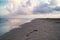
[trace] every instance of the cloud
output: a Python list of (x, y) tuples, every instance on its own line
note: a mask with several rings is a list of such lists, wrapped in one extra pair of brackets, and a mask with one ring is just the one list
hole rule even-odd
[(56, 11), (60, 11), (60, 7), (55, 7), (54, 10)]
[(43, 3), (34, 8), (33, 13), (35, 14), (46, 13), (51, 13), (56, 12), (60, 12), (60, 6), (58, 6), (52, 3), (48, 4), (49, 3)]
[[(19, 6), (15, 12), (14, 11), (15, 14), (13, 15), (17, 14), (15, 15), (22, 15), (20, 14), (24, 15), (29, 14), (33, 14), (33, 12), (31, 11), (36, 10), (34, 8), (39, 5), (41, 5), (42, 8), (42, 5), (40, 3), (46, 3), (47, 2), (48, 4), (48, 0), (44, 1), (45, 0), (41, 1), (43, 0), (26, 0), (24, 1), (19, 1), (21, 2)], [(45, 7), (41, 10), (40, 9), (41, 13), (45, 11), (42, 11), (42, 10), (47, 9), (50, 7), (46, 8), (48, 7)], [(46, 5), (43, 4), (44, 7)], [(50, 10), (51, 10), (52, 9), (50, 9)], [(49, 11), (49, 10), (48, 9), (48, 11)], [(46, 12), (47, 12), (47, 11), (46, 10)]]
[(43, 3), (45, 4), (42, 4), (36, 7), (33, 11), (33, 13), (48, 13), (53, 12), (53, 9), (50, 7), (49, 6), (47, 3)]
[[(47, 0), (43, 1), (45, 0), (11, 0), (11, 5), (8, 5), (7, 9), (8, 8), (7, 10), (11, 13), (9, 15), (15, 16), (16, 15), (24, 15), (28, 14), (28, 15), (32, 14), (36, 14), (40, 13), (38, 14), (43, 13), (51, 13), (57, 11), (58, 12), (60, 10), (59, 7), (55, 7), (55, 9), (53, 6), (57, 6), (57, 4), (59, 4), (58, 2), (56, 5), (53, 3), (56, 3), (52, 0), (53, 1)], [(52, 3), (51, 4), (51, 2), (52, 2)]]
[(3, 16), (8, 14), (10, 13), (6, 10), (6, 6), (9, 5), (10, 1), (9, 3), (9, 0), (0, 0), (0, 16)]
[[(8, 7), (10, 11), (9, 11), (11, 15), (21, 15), (22, 14), (22, 15), (26, 15), (26, 14), (33, 14), (33, 12), (35, 13), (41, 12), (42, 13), (52, 12), (52, 9), (49, 9), (50, 7), (48, 7), (48, 4), (43, 4), (43, 3), (48, 3), (48, 0), (44, 1), (44, 0), (22, 0), (21, 2), (20, 0), (18, 1), (18, 0), (11, 0), (13, 2), (12, 4), (13, 4), (12, 7), (10, 6)], [(40, 8), (40, 7), (42, 7)], [(32, 12), (32, 11), (34, 11)], [(37, 6), (37, 7), (36, 6)], [(36, 8), (35, 8), (36, 7)], [(38, 9), (38, 10), (37, 10)], [(41, 9), (42, 9), (42, 10)], [(46, 9), (46, 10), (45, 10)]]
[[(43, 13), (49, 13), (58, 12), (60, 9), (57, 5), (59, 5), (55, 3), (57, 3), (55, 0), (55, 2), (52, 0), (51, 1), (45, 0), (47, 1), (41, 0), (27, 0), (24, 4), (22, 1), (23, 5), (20, 6), (16, 12), (18, 14), (24, 14), (22, 15), (27, 14), (36, 14), (40, 13), (38, 14)], [(51, 4), (51, 2), (52, 2), (52, 3)]]

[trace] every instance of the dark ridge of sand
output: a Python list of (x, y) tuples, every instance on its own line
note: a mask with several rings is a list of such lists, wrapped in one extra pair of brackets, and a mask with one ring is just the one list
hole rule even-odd
[(46, 18), (48, 19), (42, 19), (38, 18), (36, 19), (35, 19), (28, 23), (22, 24), (24, 25), (19, 25), (23, 28), (18, 28), (14, 29), (9, 32), (5, 34), (0, 37), (0, 40), (60, 40), (60, 19), (52, 19)]

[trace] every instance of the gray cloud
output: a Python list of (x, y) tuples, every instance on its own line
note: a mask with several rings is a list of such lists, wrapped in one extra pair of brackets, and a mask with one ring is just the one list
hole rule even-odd
[[(50, 3), (51, 4), (45, 3), (41, 3), (40, 5), (34, 8), (33, 12), (34, 14), (45, 13), (51, 13), (57, 11), (55, 12), (59, 12), (60, 11), (60, 7), (55, 5), (56, 4)], [(55, 7), (54, 8), (54, 6), (55, 6)]]
[(46, 3), (45, 3), (43, 4), (42, 4), (36, 7), (33, 11), (33, 13), (48, 13), (53, 12), (53, 8), (49, 7), (50, 6)]
[(31, 5), (31, 1), (29, 0), (25, 3), (30, 6)]
[[(44, 13), (51, 13), (57, 11), (57, 12), (60, 11), (60, 7), (55, 7), (54, 9), (53, 6), (55, 5), (56, 6), (54, 0), (47, 2), (47, 3), (44, 1), (41, 0), (40, 1), (38, 0), (37, 2), (36, 0), (33, 1), (33, 0), (27, 0), (25, 3), (23, 2), (21, 3), (21, 5), (18, 6), (18, 8), (16, 9), (16, 11), (14, 11), (14, 14), (10, 14), (14, 16), (16, 16), (16, 15), (26, 15), (26, 14), (29, 14), (29, 13), (36, 14), (36, 13), (43, 13), (44, 14)], [(32, 6), (32, 4), (34, 5)], [(33, 3), (33, 2), (35, 2)], [(42, 2), (41, 1), (42, 1)]]
[(60, 11), (60, 7), (55, 7), (54, 10), (56, 11)]

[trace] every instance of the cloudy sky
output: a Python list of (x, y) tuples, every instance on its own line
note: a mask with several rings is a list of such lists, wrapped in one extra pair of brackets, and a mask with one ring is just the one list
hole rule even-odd
[(13, 16), (18, 15), (23, 15), (21, 14), (25, 15), (29, 14), (28, 15), (32, 14), (30, 15), (35, 14), (47, 14), (51, 13), (49, 14), (58, 13), (56, 14), (60, 13), (60, 0), (0, 0), (0, 16), (8, 15), (12, 16), (11, 15)]

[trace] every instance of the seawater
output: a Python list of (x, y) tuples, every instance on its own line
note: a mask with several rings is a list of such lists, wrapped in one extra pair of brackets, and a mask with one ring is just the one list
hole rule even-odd
[(10, 27), (7, 22), (7, 19), (3, 18), (0, 18), (0, 36), (4, 34), (10, 30)]
[(0, 36), (1, 36), (13, 29), (16, 28), (21, 27), (18, 25), (21, 25), (25, 23), (29, 22), (33, 19), (31, 18), (15, 18), (17, 19), (13, 18), (6, 18), (2, 17), (1, 19), (0, 17)]

